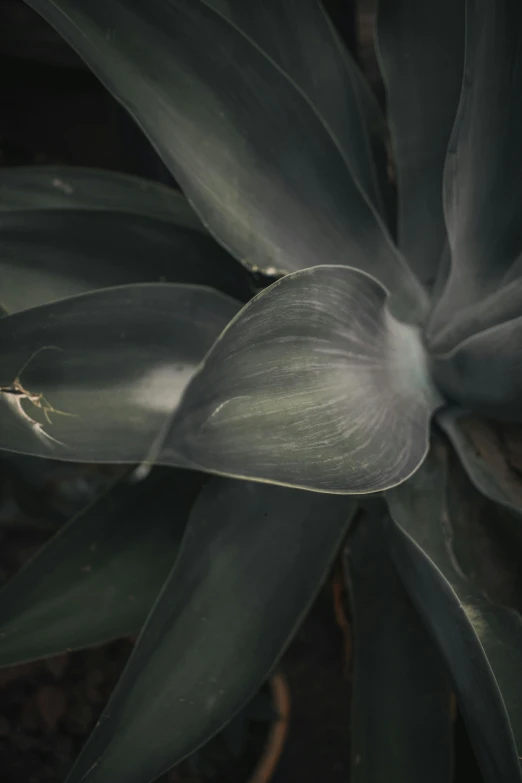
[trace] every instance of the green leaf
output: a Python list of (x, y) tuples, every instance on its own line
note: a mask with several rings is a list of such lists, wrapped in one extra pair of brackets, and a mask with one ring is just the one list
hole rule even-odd
[(179, 227), (204, 232), (204, 228), (186, 199), (180, 192), (156, 182), (116, 172), (69, 166), (33, 166), (23, 167), (8, 167), (0, 170), (0, 211), (12, 211), (75, 209), (117, 212), (139, 215), (169, 222)]
[[(240, 307), (236, 301), (205, 287), (168, 284), (144, 284), (110, 288), (73, 297), (19, 312), (0, 319), (0, 449), (21, 453), (77, 462), (139, 462), (147, 455), (153, 442), (175, 408), (191, 376), (214, 341)], [(17, 378), (22, 389), (14, 384)]]
[(425, 359), (417, 328), (398, 322), (387, 309), (387, 293), (375, 280), (351, 268), (320, 266), (286, 276), (254, 298), (234, 319), (206, 357), (204, 363), (188, 387), (160, 451), (159, 461), (235, 477), (249, 478), (324, 492), (361, 493), (381, 491), (405, 480), (418, 467), (426, 454), (430, 416), (440, 401), (425, 372)]
[[(436, 354), (431, 353), (431, 367), (434, 379), (440, 389), (449, 399), (475, 411), (495, 419), (517, 422), (522, 421), (522, 316), (483, 330), (467, 338), (446, 353)], [(516, 293), (516, 298), (520, 299), (520, 293)]]
[(377, 38), (379, 58), (387, 93), (387, 109), (397, 170), (399, 202), (398, 217), (398, 245), (421, 280), (431, 288), (434, 284), (446, 241), (446, 232), (441, 195), (446, 152), (459, 100), (463, 69), (465, 0), (380, 0), (377, 21)]
[(47, 209), (43, 210), (0, 212), (0, 275), (2, 279), (0, 298), (5, 309), (11, 313), (58, 299), (106, 287), (126, 284), (164, 281), (208, 285), (240, 299), (247, 300), (251, 294), (246, 270), (226, 253), (211, 237), (199, 231), (136, 214), (67, 209)]
[(522, 587), (520, 579), (520, 570), (522, 563), (522, 530), (519, 517), (485, 497), (472, 485), (456, 454), (450, 449), (448, 464), (452, 479), (447, 492), (448, 504), (454, 511), (452, 518), (452, 533), (451, 548), (458, 568), (479, 590), (495, 604), (510, 607), (518, 612), (522, 606)]
[[(362, 123), (369, 142), (372, 171), (372, 178), (376, 184), (372, 186), (367, 186), (367, 194), (385, 219), (388, 226), (393, 221), (389, 220), (395, 208), (395, 195), (389, 179), (388, 141), (389, 137), (388, 125), (373, 89), (370, 85), (358, 64), (355, 62), (328, 15), (324, 10), (322, 3), (316, 3), (312, 0), (311, 6), (320, 8), (331, 31), (332, 38), (339, 52), (339, 57), (350, 77), (351, 87), (355, 94), (358, 109), (362, 116)], [(342, 116), (339, 112), (339, 103), (344, 105), (351, 96), (339, 93), (335, 110), (338, 117)], [(314, 64), (314, 81), (317, 81), (318, 64), (322, 64), (325, 54), (324, 49)], [(340, 129), (338, 138), (341, 144), (344, 134)], [(325, 92), (331, 92), (331, 84)], [(352, 125), (355, 115), (351, 114)], [(356, 167), (353, 174), (357, 178)], [(334, 78), (331, 71), (329, 77)], [(365, 181), (363, 176), (359, 182)], [(373, 190), (376, 195), (372, 197)]]
[(0, 470), (4, 480), (11, 489), (2, 494), (4, 499), (0, 503), (0, 525), (17, 528), (21, 526), (55, 533), (61, 527), (109, 489), (117, 476), (122, 476), (127, 468), (120, 466), (100, 466), (61, 462), (2, 451), (0, 455)]
[(503, 324), (522, 315), (522, 287), (519, 280), (512, 280), (476, 303), (462, 310), (452, 319), (435, 333), (427, 335), (427, 344), (431, 354), (449, 353), (465, 340), (484, 331)]
[(519, 281), (519, 280), (522, 275), (522, 252), (508, 269), (502, 280), (502, 286), (510, 286), (511, 283)]
[[(301, 54), (300, 15), (283, 26), (289, 33), (279, 40), (279, 22), (286, 14), (271, 15), (253, 2), (226, 4), (248, 20), (254, 14), (253, 27), (260, 44), (211, 5), (211, 0), (157, 0), (151, 4), (135, 0), (90, 0), (30, 0), (30, 5), (43, 15), (71, 44), (104, 83), (128, 109), (151, 140), (210, 231), (239, 260), (265, 271), (289, 272), (319, 264), (348, 264), (371, 273), (397, 296), (400, 308), (413, 320), (421, 317), (427, 305), (424, 291), (392, 243), (382, 223), (350, 170), (351, 161), (306, 92), (317, 71), (310, 75), (310, 61)], [(332, 89), (336, 56), (333, 50), (325, 64), (327, 76), (318, 80), (314, 94)], [(325, 95), (321, 101), (332, 110), (347, 76), (341, 62), (331, 100)], [(360, 126), (357, 111), (352, 116), (347, 94), (343, 101), (342, 122)], [(345, 135), (357, 151), (361, 147), (362, 130), (357, 138)], [(312, 20), (309, 1), (298, 11)], [(275, 59), (287, 48), (283, 68)], [(306, 22), (307, 35), (311, 38), (310, 22)]]
[(122, 677), (95, 730), (68, 779), (69, 783), (103, 783), (118, 779), (130, 783), (148, 783), (217, 733), (259, 688), (297, 628), (321, 584), (344, 535), (355, 507), (351, 499), (316, 495), (283, 488), (214, 478), (205, 486), (192, 511), (178, 560), (149, 618)]
[[(448, 453), (443, 444), (437, 441), (424, 464), (410, 481), (388, 493), (389, 507), (395, 524), (389, 530), (393, 559), (412, 600), (423, 616), (438, 644), (454, 679), (460, 704), (486, 783), (514, 783), (522, 780), (518, 755), (522, 755), (522, 700), (519, 693), (522, 680), (522, 620), (517, 611), (495, 604), (464, 572), (456, 559), (454, 547), (455, 531), (459, 529), (459, 516), (467, 510), (455, 486), (458, 465), (449, 462)], [(468, 538), (474, 536), (476, 527), (470, 519)]]
[(478, 301), (497, 287), (522, 250), (521, 204), (522, 200), (522, 104), (520, 100), (520, 86), (522, 82), (522, 4), (517, 0), (467, 0), (465, 76), (458, 113), (447, 156), (444, 189), (445, 214), (452, 253), (452, 266), (446, 288), (434, 315), (434, 327), (440, 327), (465, 307)]
[(522, 513), (522, 482), (507, 463), (503, 448), (491, 426), (464, 410), (452, 406), (439, 411), (436, 418), (438, 424), (449, 438), (470, 480), (481, 493), (490, 499), (518, 513)]
[(452, 733), (448, 676), (434, 645), (404, 589), (389, 554), (383, 509), (380, 502), (371, 511), (360, 518), (350, 536), (347, 551), (347, 561), (354, 620), (355, 649), (354, 692), (352, 730), (352, 783), (388, 783), (395, 780), (405, 783), (449, 783), (452, 778)]
[(376, 102), (372, 102), (362, 74), (338, 35), (320, 3), (315, 0), (264, 0), (263, 4), (242, 0), (208, 0), (207, 5), (234, 24), (274, 61), (305, 95), (338, 143), (353, 176), (378, 210), (383, 211), (382, 198), (370, 141), (378, 130), (383, 134), (385, 126)]
[(84, 511), (73, 518), (0, 592), (0, 666), (7, 666), (101, 643), (140, 630), (174, 562), (192, 503), (202, 479), (195, 474), (169, 469), (159, 469), (135, 486), (119, 479), (113, 487)]

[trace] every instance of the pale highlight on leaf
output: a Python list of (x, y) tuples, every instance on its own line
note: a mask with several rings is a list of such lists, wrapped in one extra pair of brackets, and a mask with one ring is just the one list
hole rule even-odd
[(0, 374), (0, 450), (70, 461), (130, 463), (143, 461), (158, 434), (169, 420), (180, 400), (187, 384), (215, 340), (241, 307), (236, 301), (206, 287), (157, 283), (111, 287), (24, 310), (0, 319), (0, 347), (2, 351)]
[(347, 267), (323, 266), (301, 271), (281, 279), (252, 300), (230, 324), (209, 353), (187, 390), (160, 451), (159, 462), (183, 465), (215, 473), (333, 493), (366, 493), (382, 490), (404, 481), (420, 464), (426, 452), (430, 416), (440, 401), (429, 381), (424, 352), (417, 328), (398, 322), (387, 309), (387, 292), (371, 277)]

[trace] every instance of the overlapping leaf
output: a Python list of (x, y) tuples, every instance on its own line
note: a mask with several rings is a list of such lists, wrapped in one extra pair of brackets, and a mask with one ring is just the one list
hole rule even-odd
[(384, 511), (379, 505), (360, 519), (350, 537), (347, 553), (354, 618), (355, 646), (354, 691), (352, 733), (352, 782), (357, 783), (387, 783), (392, 780), (407, 783), (449, 783), (452, 778), (452, 733), (448, 676), (434, 645), (404, 589), (390, 557), (383, 520)]
[[(522, 753), (522, 714), (519, 684), (522, 680), (522, 661), (519, 653), (522, 646), (522, 621), (518, 612), (495, 603), (465, 574), (455, 555), (454, 544), (459, 515), (465, 513), (462, 504), (462, 493), (452, 491), (457, 465), (449, 466), (447, 451), (438, 440), (421, 469), (404, 485), (388, 492), (388, 501), (394, 523), (389, 530), (392, 552), (397, 568), (412, 600), (430, 628), (447, 663), (456, 685), (459, 701), (486, 783), (512, 783), (522, 780), (519, 757)], [(478, 530), (471, 524), (465, 549), (469, 547), (469, 536), (475, 537)], [(508, 575), (501, 569), (500, 574), (503, 579)]]
[(2, 357), (0, 372), (0, 448), (14, 452), (80, 462), (138, 462), (146, 456), (157, 435), (175, 408), (191, 376), (214, 341), (240, 307), (235, 300), (205, 287), (157, 283), (104, 289), (18, 312), (0, 319), (0, 349)]
[(434, 326), (443, 326), (451, 316), (458, 318), (463, 308), (478, 301), (497, 287), (522, 250), (521, 204), (522, 200), (522, 105), (520, 101), (520, 86), (522, 82), (522, 6), (518, 0), (467, 0), (465, 78), (456, 122), (447, 157), (444, 188), (445, 212), (452, 254), (452, 265), (446, 289), (434, 316)]
[[(353, 60), (351, 54), (337, 31), (328, 14), (324, 13), (323, 3), (318, 3), (331, 32), (333, 42), (338, 50), (346, 71), (350, 76), (351, 88), (355, 93), (358, 107), (362, 115), (364, 128), (368, 136), (371, 152), (372, 169), (374, 169), (375, 186), (368, 186), (366, 191), (375, 207), (379, 209), (387, 224), (392, 225), (392, 216), (395, 211), (393, 187), (390, 182), (388, 149), (389, 133), (386, 120), (373, 89), (368, 82), (364, 73)], [(357, 178), (357, 168), (352, 165), (352, 170)], [(376, 198), (372, 199), (372, 193), (375, 188)], [(345, 134), (340, 132), (339, 137), (343, 138)], [(313, 72), (317, 73), (317, 62)], [(341, 101), (346, 103), (346, 96)], [(364, 183), (364, 176), (359, 180)]]
[(266, 0), (260, 4), (241, 0), (208, 0), (208, 5), (228, 19), (257, 44), (288, 76), (306, 96), (335, 138), (355, 179), (378, 210), (384, 211), (375, 163), (372, 157), (371, 142), (379, 133), (383, 144), (385, 123), (359, 69), (343, 45), (320, 3), (313, 0)]
[(5, 309), (11, 313), (58, 299), (110, 286), (161, 281), (208, 285), (245, 301), (251, 294), (246, 270), (226, 253), (210, 236), (192, 228), (138, 214), (55, 208), (37, 210), (0, 212), (0, 274), (2, 281), (0, 299)]
[(0, 665), (5, 666), (94, 645), (140, 630), (174, 562), (192, 503), (202, 482), (198, 475), (170, 469), (157, 469), (150, 477), (135, 485), (120, 481), (58, 533), (0, 592)]
[(477, 334), (522, 316), (522, 287), (519, 280), (513, 279), (478, 302), (464, 309), (458, 314), (458, 318), (451, 320), (434, 334), (430, 335), (426, 341), (432, 354), (449, 353), (461, 343)]
[(15, 211), (68, 209), (119, 212), (138, 215), (170, 222), (180, 227), (197, 231), (205, 230), (184, 196), (178, 191), (153, 181), (116, 172), (71, 166), (43, 165), (37, 166), (6, 167), (0, 170), (0, 211)]
[(467, 411), (452, 406), (440, 411), (437, 415), (437, 422), (449, 438), (458, 454), (462, 465), (476, 488), (488, 498), (518, 513), (522, 513), (522, 482), (507, 463), (504, 445), (498, 440), (492, 427)]
[[(209, 229), (238, 259), (262, 269), (291, 271), (319, 264), (348, 264), (372, 273), (397, 296), (402, 311), (412, 319), (419, 318), (427, 303), (422, 290), (391, 242), (381, 222), (350, 170), (350, 161), (307, 92), (311, 85), (310, 61), (300, 53), (302, 43), (296, 40), (299, 19), (295, 20), (294, 37), (284, 44), (289, 53), (281, 68), (281, 38), (273, 40), (273, 30), (287, 15), (281, 11), (273, 15), (257, 3), (226, 4), (234, 22), (205, 0), (161, 0), (145, 4), (137, 0), (92, 0), (87, 5), (77, 0), (30, 0), (30, 4), (51, 22), (130, 111), (152, 141)], [(236, 14), (255, 21), (248, 28), (260, 38), (259, 44), (240, 28)], [(329, 75), (337, 58), (333, 50), (326, 61), (321, 40), (316, 45)], [(306, 23), (309, 39), (325, 37), (324, 25)], [(350, 145), (359, 150), (363, 136), (359, 122), (358, 142), (348, 134)], [(305, 2), (300, 12), (311, 21), (311, 3)], [(314, 97), (324, 89), (324, 78), (314, 83)], [(338, 85), (346, 79), (344, 71), (335, 79)], [(339, 90), (336, 86), (331, 99), (335, 103)], [(339, 122), (348, 122), (345, 108)], [(333, 106), (325, 94), (321, 102)], [(349, 121), (357, 124), (356, 112)]]
[(377, 21), (377, 36), (379, 57), (387, 92), (387, 109), (397, 170), (399, 202), (398, 240), (401, 248), (412, 267), (429, 287), (434, 284), (446, 240), (442, 195), (443, 171), (447, 148), (455, 117), (461, 89), (464, 55), (464, 22), (465, 0), (380, 0)]
[(397, 321), (388, 310), (386, 292), (375, 280), (350, 268), (322, 266), (283, 277), (249, 303), (218, 340), (186, 392), (158, 456), (160, 461), (223, 474), (328, 492), (363, 493), (379, 491), (404, 481), (419, 465), (426, 452), (430, 416), (440, 401), (430, 383), (418, 330)]
[(353, 500), (338, 497), (317, 495), (276, 487), (212, 478), (202, 492), (193, 508), (176, 565), (156, 604), (116, 690), (70, 776), (69, 783), (103, 783), (120, 779), (130, 783), (148, 783), (210, 738), (239, 710), (260, 686), (291, 637), (315, 595), (338, 548), (354, 510)]
[[(431, 364), (435, 380), (449, 399), (493, 418), (515, 422), (522, 422), (522, 316), (520, 316), (483, 330), (467, 338), (447, 353), (433, 355)], [(516, 299), (520, 300), (520, 293), (516, 290)]]

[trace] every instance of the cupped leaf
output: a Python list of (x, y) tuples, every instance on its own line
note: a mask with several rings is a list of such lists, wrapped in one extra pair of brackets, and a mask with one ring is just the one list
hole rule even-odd
[[(389, 530), (392, 554), (399, 573), (413, 602), (423, 616), (435, 639), (453, 676), (461, 710), (467, 725), (486, 783), (514, 783), (522, 780), (519, 757), (522, 753), (522, 700), (519, 695), (522, 678), (522, 620), (517, 611), (496, 604), (464, 573), (456, 558), (453, 543), (458, 516), (464, 512), (460, 497), (453, 489), (457, 465), (450, 465), (444, 445), (437, 441), (424, 464), (410, 481), (388, 493), (388, 503), (394, 523)], [(472, 522), (469, 535), (474, 536)]]
[[(310, 58), (301, 54), (300, 13), (304, 14), (306, 39), (311, 41), (311, 2), (303, 3), (292, 25), (288, 20), (288, 5), (249, 2), (232, 4), (209, 0), (157, 0), (152, 4), (134, 0), (90, 0), (30, 0), (29, 4), (42, 14), (70, 43), (141, 125), (210, 231), (239, 260), (265, 271), (289, 272), (319, 264), (348, 264), (373, 274), (396, 295), (401, 306), (411, 319), (421, 318), (427, 304), (424, 291), (392, 243), (382, 223), (350, 169), (350, 160), (307, 93), (314, 80), (314, 96), (333, 87), (333, 77), (319, 78), (310, 72)], [(336, 59), (334, 51), (326, 59), (322, 42), (317, 48), (326, 72), (332, 74)], [(340, 80), (347, 78), (340, 72), (331, 99), (322, 97), (331, 109), (339, 99)], [(348, 97), (341, 101), (343, 122), (348, 122)], [(247, 26), (253, 37), (239, 27), (253, 15)], [(358, 125), (357, 112), (350, 116), (351, 125)]]
[(430, 416), (440, 401), (429, 380), (418, 330), (396, 320), (387, 308), (387, 292), (371, 277), (347, 267), (321, 266), (283, 277), (252, 300), (222, 334), (188, 387), (159, 453), (159, 461), (182, 465), (214, 473), (271, 482), (324, 492), (367, 493), (385, 489), (404, 481), (417, 468), (426, 454)]
[(434, 378), (440, 389), (447, 397), (463, 406), (497, 419), (518, 422), (522, 421), (522, 316), (486, 329), (464, 340), (451, 350), (446, 353), (431, 355), (431, 366)]
[(465, 410), (454, 407), (447, 407), (436, 414), (436, 421), (451, 441), (470, 480), (481, 493), (490, 499), (518, 513), (522, 513), (522, 482), (507, 462), (504, 445), (500, 441), (492, 426)]
[(522, 187), (522, 104), (520, 100), (520, 86), (522, 82), (522, 4), (517, 0), (467, 0), (465, 75), (458, 113), (447, 156), (444, 187), (445, 214), (452, 254), (452, 267), (445, 290), (433, 317), (433, 328), (443, 326), (450, 316), (487, 295), (497, 286), (522, 250), (522, 223), (521, 219)]
[(0, 170), (0, 211), (15, 211), (68, 209), (119, 212), (144, 216), (173, 223), (177, 226), (204, 233), (204, 228), (186, 199), (179, 191), (153, 181), (116, 172), (69, 166), (44, 165), (38, 166), (7, 167)]
[(120, 779), (130, 783), (148, 783), (212, 737), (244, 705), (262, 683), (299, 624), (316, 593), (339, 546), (355, 507), (351, 499), (317, 495), (282, 488), (215, 478), (208, 482), (193, 508), (177, 562), (151, 614), (120, 681), (95, 730), (68, 779), (69, 783), (103, 783)]
[(347, 551), (347, 561), (354, 618), (355, 648), (354, 693), (352, 728), (352, 772), (350, 780), (354, 783), (388, 783), (395, 780), (404, 783), (449, 783), (452, 779), (452, 732), (448, 675), (436, 649), (403, 587), (389, 553), (383, 519), (386, 512), (381, 506), (381, 501), (371, 512), (361, 517), (350, 535)]
[(2, 281), (0, 299), (5, 309), (11, 313), (58, 299), (110, 286), (161, 281), (208, 285), (245, 301), (251, 296), (247, 271), (226, 253), (210, 236), (186, 227), (131, 213), (122, 214), (89, 210), (49, 210), (0, 212), (0, 274)]
[(240, 307), (236, 301), (205, 287), (168, 284), (146, 284), (103, 289), (18, 312), (0, 319), (0, 449), (21, 453), (78, 462), (138, 462), (145, 457), (158, 434), (176, 407), (187, 383), (211, 345)]
[(444, 162), (459, 100), (463, 72), (465, 0), (380, 0), (377, 18), (377, 34), (378, 52), (387, 94), (387, 109), (397, 172), (399, 201), (398, 218), (398, 238), (400, 248), (422, 281), (431, 288), (434, 284), (446, 241), (446, 229), (443, 212), (442, 191)]
[(133, 485), (120, 479), (104, 495), (75, 517), (0, 591), (0, 666), (7, 666), (101, 643), (140, 630), (173, 565), (193, 501), (202, 483), (201, 477), (187, 472), (163, 468), (155, 471), (143, 481)]

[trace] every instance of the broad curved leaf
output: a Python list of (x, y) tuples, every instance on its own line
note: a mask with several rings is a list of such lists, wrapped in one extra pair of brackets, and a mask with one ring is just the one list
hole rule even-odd
[(200, 232), (132, 213), (122, 214), (107, 212), (47, 209), (49, 210), (0, 212), (0, 274), (2, 281), (0, 300), (5, 309), (11, 313), (58, 299), (106, 287), (135, 283), (158, 282), (194, 283), (211, 286), (239, 299), (247, 300), (251, 294), (246, 270), (226, 253), (211, 237)]
[(518, 513), (522, 513), (522, 483), (507, 463), (502, 445), (498, 440), (493, 429), (484, 422), (466, 411), (455, 407), (447, 407), (436, 414), (436, 421), (451, 441), (469, 478), (477, 489), (488, 498)]
[(522, 316), (522, 286), (518, 280), (513, 280), (476, 303), (454, 314), (449, 323), (443, 326), (434, 334), (427, 334), (427, 344), (430, 352), (435, 354), (449, 352), (465, 340), (481, 332), (503, 324), (515, 318)]
[(157, 469), (144, 481), (133, 485), (120, 480), (100, 498), (71, 520), (0, 592), (0, 666), (7, 666), (101, 643), (140, 630), (173, 565), (193, 500), (202, 483), (201, 476), (171, 469)]
[(327, 492), (364, 493), (380, 491), (403, 481), (418, 467), (426, 453), (430, 415), (440, 402), (430, 383), (418, 330), (396, 320), (388, 311), (386, 291), (373, 279), (350, 268), (321, 266), (284, 277), (247, 304), (221, 336), (188, 387), (160, 451), (159, 461), (182, 465), (219, 474), (247, 478)]
[(120, 212), (144, 216), (173, 223), (179, 227), (204, 232), (204, 228), (186, 199), (179, 191), (153, 181), (116, 172), (69, 166), (34, 166), (7, 167), (0, 170), (0, 211), (16, 211), (66, 209)]
[(414, 603), (422, 614), (445, 658), (455, 682), (461, 710), (465, 719), (486, 783), (514, 783), (522, 780), (519, 757), (522, 753), (522, 700), (519, 695), (522, 678), (522, 618), (517, 612), (493, 603), (464, 573), (457, 563), (452, 543), (457, 515), (463, 513), (457, 494), (451, 492), (455, 474), (455, 465), (450, 472), (447, 453), (438, 441), (422, 467), (410, 481), (388, 493), (389, 508), (394, 522), (389, 531), (392, 553), (399, 573)]
[(518, 281), (522, 275), (522, 251), (515, 261), (511, 265), (502, 279), (501, 286), (509, 286), (513, 282)]
[[(375, 207), (379, 209), (387, 224), (392, 224), (391, 217), (395, 210), (395, 197), (389, 176), (389, 163), (388, 152), (389, 132), (386, 118), (380, 106), (374, 91), (361, 67), (355, 62), (332, 21), (324, 9), (323, 2), (318, 3), (331, 31), (332, 39), (340, 53), (340, 58), (344, 62), (345, 68), (350, 75), (351, 84), (356, 96), (359, 110), (362, 114), (364, 128), (367, 134), (371, 150), (372, 166), (375, 172), (376, 183), (376, 197), (373, 201)], [(371, 197), (372, 189), (368, 188), (368, 193)], [(316, 72), (318, 63), (314, 65)], [(341, 139), (344, 134), (340, 133)]]
[[(392, 243), (382, 223), (351, 172), (345, 153), (302, 87), (273, 58), (287, 45), (292, 73), (310, 83), (309, 67), (302, 56), (296, 60), (299, 17), (294, 20), (292, 39), (272, 42), (274, 25), (256, 24), (263, 39), (260, 45), (211, 5), (211, 0), (157, 0), (152, 4), (134, 0), (91, 0), (87, 5), (79, 0), (30, 0), (30, 4), (55, 26), (136, 119), (151, 140), (211, 232), (239, 260), (263, 271), (289, 272), (319, 264), (347, 264), (370, 272), (397, 296), (402, 311), (413, 320), (420, 318), (428, 307), (424, 291)], [(261, 19), (260, 3), (246, 2), (242, 13)], [(300, 13), (311, 13), (306, 1)], [(261, 47), (269, 42), (269, 54)]]
[(484, 330), (464, 340), (447, 353), (431, 355), (431, 364), (434, 378), (443, 393), (463, 406), (500, 420), (522, 421), (522, 316)]
[(387, 109), (397, 170), (399, 202), (398, 219), (398, 234), (399, 246), (422, 281), (431, 288), (434, 283), (446, 241), (446, 229), (443, 212), (442, 191), (444, 162), (459, 100), (463, 72), (465, 0), (379, 0), (377, 23), (378, 52), (387, 94)]
[(69, 521), (108, 491), (117, 478), (121, 478), (129, 469), (121, 465), (87, 465), (83, 463), (63, 462), (2, 451), (0, 455), (0, 470), (4, 480), (10, 489), (2, 493), (3, 499), (0, 503), (0, 525), (16, 529), (22, 527), (39, 530), (54, 534)]
[(451, 476), (447, 492), (447, 504), (452, 509), (450, 549), (454, 556), (456, 567), (493, 603), (520, 612), (522, 605), (522, 587), (520, 579), (520, 570), (522, 563), (522, 530), (519, 516), (486, 497), (474, 487), (459, 461), (459, 457), (448, 444), (448, 472)]
[(488, 295), (497, 286), (522, 250), (522, 226), (521, 213), (522, 193), (522, 105), (520, 98), (522, 79), (522, 4), (517, 0), (467, 0), (465, 79), (455, 126), (450, 143), (446, 164), (444, 190), (445, 213), (452, 254), (452, 267), (444, 293), (434, 315), (437, 325), (443, 325), (454, 313)]
[(131, 783), (148, 783), (204, 743), (223, 727), (258, 689), (300, 623), (322, 581), (346, 531), (355, 506), (351, 499), (316, 495), (283, 488), (213, 478), (204, 488), (192, 511), (178, 560), (147, 622), (128, 665), (93, 734), (68, 779), (69, 783), (105, 783), (116, 779)]
[(404, 589), (390, 557), (383, 520), (383, 510), (380, 503), (373, 511), (361, 517), (350, 535), (347, 556), (354, 621), (355, 645), (354, 692), (352, 728), (352, 783), (388, 783), (395, 780), (404, 783), (449, 783), (452, 779), (452, 733), (448, 676), (434, 645)]
[[(18, 312), (0, 319), (0, 448), (20, 453), (78, 462), (138, 462), (145, 457), (158, 434), (176, 407), (188, 381), (216, 338), (240, 307), (236, 301), (205, 287), (168, 284), (142, 284), (104, 289)], [(22, 391), (34, 396), (32, 400), (23, 396)], [(17, 377), (22, 389), (14, 385)]]
[(288, 76), (306, 96), (337, 142), (355, 179), (378, 210), (383, 211), (382, 197), (370, 143), (379, 130), (383, 136), (385, 126), (383, 117), (379, 128), (378, 107), (365, 92), (364, 78), (334, 28), (318, 0), (265, 0), (261, 3), (242, 0), (208, 0), (208, 5), (228, 19), (257, 44)]

